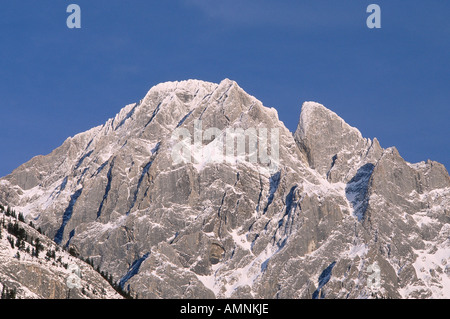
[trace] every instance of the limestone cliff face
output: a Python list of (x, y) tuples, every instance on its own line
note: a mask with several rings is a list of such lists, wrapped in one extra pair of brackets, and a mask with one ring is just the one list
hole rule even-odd
[(299, 148), (307, 158), (309, 166), (331, 182), (348, 182), (357, 172), (359, 168), (368, 163), (375, 163), (381, 156), (383, 151), (377, 139), (371, 140), (363, 137), (357, 129), (350, 126), (336, 114), (318, 103), (310, 102), (304, 102), (298, 127), (294, 135), (296, 141)]
[[(333, 112), (318, 103), (307, 102), (303, 105), (298, 128), (293, 135), (279, 120), (276, 110), (267, 108), (232, 81), (224, 80), (219, 84), (191, 80), (158, 84), (141, 101), (127, 106), (105, 124), (66, 140), (63, 145), (48, 155), (35, 158), (0, 180), (0, 201), (7, 201), (38, 225), (58, 243), (71, 247), (119, 280), (124, 288), (144, 298), (284, 298), (449, 297), (450, 232), (450, 178), (444, 166), (431, 161), (414, 164), (406, 163), (394, 148), (382, 149), (376, 139), (367, 139)], [(209, 161), (193, 151), (191, 161), (176, 163), (173, 155), (180, 140), (172, 138), (180, 132), (189, 133), (184, 142), (204, 150), (214, 158), (226, 149), (224, 132), (228, 129), (247, 132), (246, 158), (237, 162), (227, 154), (223, 161)], [(267, 136), (268, 161), (258, 156), (266, 151), (251, 146), (255, 133)], [(373, 269), (380, 269), (377, 284), (372, 284)], [(195, 145), (200, 123), (203, 135), (200, 144)]]

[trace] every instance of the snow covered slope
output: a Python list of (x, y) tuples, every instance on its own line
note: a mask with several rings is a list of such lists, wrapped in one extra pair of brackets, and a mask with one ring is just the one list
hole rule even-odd
[(15, 217), (8, 216), (0, 206), (0, 290), (3, 298), (12, 297), (18, 299), (122, 299), (122, 296), (117, 293), (102, 276), (89, 265), (79, 259), (74, 257), (29, 225), (20, 221)]

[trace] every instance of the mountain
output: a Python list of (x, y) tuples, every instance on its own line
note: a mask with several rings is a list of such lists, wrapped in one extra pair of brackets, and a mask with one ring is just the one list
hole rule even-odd
[(266, 107), (232, 81), (225, 79), (219, 84), (193, 80), (163, 83), (153, 87), (141, 101), (126, 106), (114, 117), (102, 125), (68, 139), (50, 154), (33, 158), (0, 180), (0, 202), (7, 203), (33, 223), (58, 244), (93, 262), (94, 266), (112, 275), (124, 290), (140, 298), (450, 298), (450, 177), (444, 165), (431, 161), (412, 164), (405, 161), (394, 147), (383, 149), (377, 140), (365, 138), (336, 114), (318, 103), (304, 102), (298, 127), (294, 134), (279, 120), (275, 109)]
[(2, 299), (121, 299), (122, 297), (103, 277), (88, 264), (77, 258), (59, 247), (51, 240), (45, 236), (31, 224), (24, 223), (22, 217), (18, 219), (15, 212), (11, 213), (1, 205), (0, 210), (0, 290), (2, 294)]

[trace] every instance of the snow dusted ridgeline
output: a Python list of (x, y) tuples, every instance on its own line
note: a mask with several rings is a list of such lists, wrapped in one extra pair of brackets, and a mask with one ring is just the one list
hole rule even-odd
[[(234, 82), (227, 79), (218, 84), (194, 80), (162, 83), (152, 88), (140, 102), (128, 105), (103, 125), (68, 139), (50, 154), (34, 158), (0, 180), (0, 201), (8, 202), (62, 246), (67, 246), (112, 275), (123, 288), (142, 298), (435, 298), (450, 297), (449, 270), (450, 178), (444, 166), (432, 161), (415, 164), (406, 163), (394, 148), (383, 149), (376, 139), (367, 139), (333, 112), (318, 103), (306, 102), (303, 106), (297, 130), (293, 135), (278, 118), (276, 110), (268, 108), (244, 91)], [(171, 137), (176, 128), (185, 128), (193, 134), (195, 120), (201, 120), (203, 128), (279, 129), (279, 162), (275, 165), (249, 162), (197, 163), (173, 163), (171, 155), (174, 142)], [(380, 288), (368, 284), (374, 262), (380, 267)], [(209, 152), (216, 147), (218, 141), (203, 141)]]
[[(0, 291), (13, 293), (15, 299), (118, 299), (122, 298), (108, 283), (103, 277), (89, 265), (58, 247), (55, 243), (40, 233), (34, 228), (6, 214), (0, 206)], [(74, 277), (73, 269), (77, 269), (77, 277)], [(67, 284), (72, 277), (76, 279)], [(13, 228), (16, 232), (10, 230), (7, 228)]]

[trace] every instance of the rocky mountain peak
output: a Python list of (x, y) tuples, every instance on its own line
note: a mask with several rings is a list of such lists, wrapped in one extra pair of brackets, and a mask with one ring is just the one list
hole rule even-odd
[[(128, 105), (106, 123), (68, 139), (50, 154), (34, 158), (0, 180), (0, 202), (10, 205), (39, 227), (58, 244), (72, 249), (101, 269), (107, 271), (126, 291), (144, 298), (295, 298), (328, 297), (339, 298), (448, 296), (447, 270), (450, 259), (448, 244), (450, 183), (448, 173), (442, 165), (434, 162), (411, 164), (403, 160), (394, 148), (382, 149), (377, 139), (365, 138), (336, 114), (318, 103), (307, 102), (303, 105), (297, 130), (293, 135), (278, 118), (276, 110), (265, 106), (231, 80), (226, 79), (218, 84), (194, 80), (162, 83), (150, 89), (141, 101)], [(382, 275), (381, 287), (375, 288), (365, 283), (369, 275), (368, 265), (379, 265)], [(188, 151), (184, 161), (173, 161), (180, 148)], [(225, 152), (227, 136), (233, 137), (232, 152)], [(233, 140), (241, 134), (244, 154), (239, 157), (238, 141)]]
[[(318, 103), (314, 102), (305, 102), (302, 107), (299, 123), (296, 131), (294, 134), (295, 140), (299, 148), (305, 155), (308, 161), (310, 167), (317, 171), (322, 175), (330, 178), (335, 181), (347, 181), (351, 174), (351, 167), (355, 166), (353, 162), (369, 161), (378, 158), (381, 154), (382, 150), (377, 139), (372, 140), (363, 138), (359, 130), (349, 125), (341, 118), (337, 114)], [(336, 177), (336, 171), (340, 172)]]

